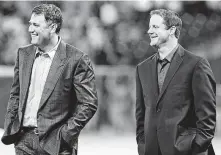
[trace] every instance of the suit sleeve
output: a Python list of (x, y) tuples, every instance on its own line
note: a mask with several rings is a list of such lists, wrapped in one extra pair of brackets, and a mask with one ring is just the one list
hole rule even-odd
[(143, 96), (142, 88), (139, 76), (138, 67), (136, 69), (136, 138), (138, 146), (138, 152), (140, 155), (143, 154), (144, 148), (144, 124), (145, 112), (145, 108)]
[(19, 98), (20, 91), (19, 74), (19, 53), (18, 51), (17, 56), (15, 63), (14, 70), (14, 75), (9, 98), (7, 109), (5, 116), (4, 128), (5, 132), (2, 139), (3, 143), (9, 143), (5, 141), (5, 136), (9, 136), (11, 132), (12, 133), (14, 133), (17, 131), (12, 131), (13, 129), (13, 123), (16, 123), (15, 120), (18, 116)]
[(78, 136), (80, 132), (95, 113), (97, 109), (98, 104), (97, 103), (97, 94), (95, 84), (95, 75), (93, 70), (92, 65), (87, 55), (83, 55), (78, 62), (74, 76), (73, 83), (77, 99), (77, 111), (76, 109), (72, 116), (61, 130), (62, 134), (62, 138), (71, 146), (77, 141)]
[(216, 121), (216, 83), (214, 78), (213, 73), (207, 60), (203, 59), (201, 59), (197, 64), (194, 71), (192, 83), (193, 90), (194, 100), (195, 111), (197, 118), (196, 126), (198, 131), (195, 139), (195, 143), (201, 148), (199, 149), (206, 150), (209, 146), (214, 136)]

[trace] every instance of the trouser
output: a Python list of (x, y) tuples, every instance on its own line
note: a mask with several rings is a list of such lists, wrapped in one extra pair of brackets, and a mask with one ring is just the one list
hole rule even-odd
[[(39, 137), (34, 128), (26, 128), (22, 129), (18, 140), (15, 144), (15, 151), (16, 155), (51, 155), (47, 152), (41, 148), (39, 141)], [(61, 155), (72, 155), (72, 153), (66, 150), (65, 150), (58, 154)]]
[(159, 144), (158, 142), (158, 155), (162, 155)]

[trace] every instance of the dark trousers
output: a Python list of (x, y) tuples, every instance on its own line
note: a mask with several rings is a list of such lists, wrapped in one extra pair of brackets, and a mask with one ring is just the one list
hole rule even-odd
[(162, 155), (159, 144), (158, 142), (158, 155)]
[[(14, 144), (16, 155), (51, 155), (46, 152), (46, 151), (41, 148), (39, 143), (39, 139), (38, 135), (33, 131), (35, 130), (28, 130), (26, 131), (21, 131), (18, 141)], [(72, 153), (68, 151), (65, 150), (58, 154), (61, 155), (71, 155)]]
[(33, 130), (25, 131), (21, 130), (19, 138), (20, 137), (16, 143), (15, 144), (15, 149), (16, 155), (49, 155), (48, 153), (41, 148), (39, 142), (39, 138), (37, 134), (35, 134)]

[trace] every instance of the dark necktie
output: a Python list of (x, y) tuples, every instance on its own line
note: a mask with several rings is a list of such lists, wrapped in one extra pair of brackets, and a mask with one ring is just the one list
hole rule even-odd
[(164, 82), (165, 74), (166, 74), (165, 70), (163, 70), (165, 66), (170, 62), (166, 59), (160, 60), (159, 58), (158, 62), (159, 60), (160, 66), (161, 66), (158, 74), (158, 79), (159, 91), (160, 93)]
[(160, 59), (158, 60), (161, 65), (160, 71), (162, 71), (163, 68), (167, 65), (168, 61), (167, 59), (163, 59), (163, 60)]

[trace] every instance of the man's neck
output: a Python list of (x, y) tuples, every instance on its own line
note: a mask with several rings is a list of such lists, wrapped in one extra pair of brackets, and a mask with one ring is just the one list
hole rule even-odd
[(175, 40), (174, 41), (169, 43), (166, 45), (159, 48), (158, 50), (160, 58), (160, 59), (164, 59), (169, 53), (173, 51), (173, 49), (177, 46), (178, 42), (179, 41)]
[(52, 37), (48, 42), (48, 44), (43, 47), (39, 47), (41, 51), (46, 52), (50, 51), (50, 50), (56, 46), (59, 40), (59, 39), (58, 35), (56, 35)]

